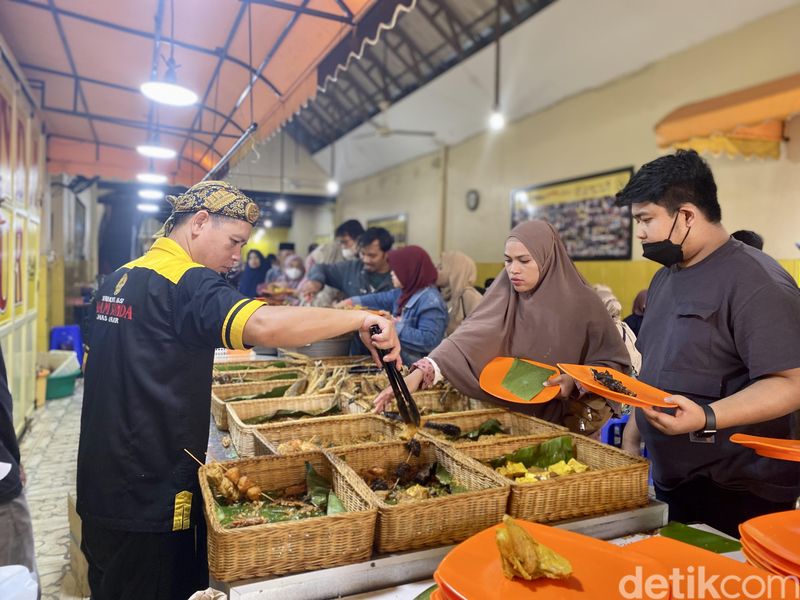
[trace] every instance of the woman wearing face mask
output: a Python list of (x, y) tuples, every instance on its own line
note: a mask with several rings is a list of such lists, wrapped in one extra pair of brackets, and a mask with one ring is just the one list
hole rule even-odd
[(391, 271), (394, 289), (390, 291), (352, 297), (340, 303), (349, 307), (353, 305), (390, 312), (394, 317), (402, 349), (401, 356), (405, 364), (410, 364), (420, 359), (437, 346), (442, 340), (446, 331), (448, 318), (446, 306), (436, 286), (437, 271), (426, 251), (418, 246), (408, 246), (388, 252), (387, 257)]
[(247, 260), (239, 281), (238, 289), (244, 295), (254, 298), (257, 294), (257, 286), (264, 282), (269, 266), (261, 253), (257, 250), (252, 249), (247, 254)]
[(470, 257), (460, 251), (447, 251), (442, 253), (437, 282), (443, 297), (447, 304), (449, 319), (447, 331), (448, 336), (475, 310), (482, 299), (482, 295), (474, 287), (477, 274), (476, 264)]
[[(295, 254), (286, 257), (283, 264), (282, 272), (276, 280), (266, 285), (266, 293), (272, 295), (281, 295), (286, 294), (293, 295), (304, 277), (305, 273), (304, 260), (299, 256)], [(295, 298), (287, 299), (290, 304), (298, 304), (299, 300)]]
[[(425, 358), (415, 363), (412, 371), (405, 379), (410, 391), (428, 388), (444, 378), (466, 395), (561, 424), (567, 422), (568, 406), (564, 401), (574, 394), (575, 384), (569, 376), (562, 375), (552, 383), (561, 387), (560, 397), (547, 403), (528, 406), (506, 402), (489, 395), (480, 388), (479, 375), (487, 363), (499, 355), (526, 358), (552, 365), (557, 362), (602, 365), (626, 371), (630, 364), (628, 354), (615, 326), (595, 292), (583, 279), (572, 263), (563, 244), (552, 226), (542, 221), (529, 221), (514, 227), (505, 244), (505, 270), (500, 273), (476, 310), (460, 327)], [(588, 421), (592, 415), (585, 415), (573, 421), (584, 426), (576, 429), (589, 433), (603, 424)], [(393, 394), (388, 388), (375, 399), (376, 410), (381, 411)]]

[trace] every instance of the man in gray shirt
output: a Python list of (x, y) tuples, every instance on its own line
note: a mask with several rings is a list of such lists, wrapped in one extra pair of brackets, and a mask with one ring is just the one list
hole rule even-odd
[(313, 295), (317, 293), (326, 285), (341, 290), (346, 298), (353, 296), (391, 290), (392, 286), (390, 268), (386, 256), (394, 241), (390, 233), (385, 228), (368, 228), (358, 240), (359, 250), (359, 258), (338, 263), (316, 265), (312, 268), (300, 294)]
[(800, 492), (800, 471), (795, 463), (761, 457), (728, 439), (734, 432), (786, 439), (791, 437), (791, 414), (800, 408), (800, 293), (793, 278), (771, 257), (730, 237), (723, 227), (714, 178), (707, 164), (693, 151), (680, 151), (645, 164), (617, 196), (618, 203), (631, 206), (645, 257), (665, 265), (654, 277), (648, 292), (648, 302), (637, 345), (643, 357), (640, 379), (668, 392), (675, 409), (636, 409), (636, 419), (628, 424), (640, 430), (653, 464), (653, 478), (657, 497), (669, 504), (671, 521), (702, 522), (736, 536), (738, 524), (759, 514), (791, 509)]

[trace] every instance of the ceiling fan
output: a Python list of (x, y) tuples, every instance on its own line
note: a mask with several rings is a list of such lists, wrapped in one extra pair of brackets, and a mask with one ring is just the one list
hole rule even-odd
[(389, 105), (387, 101), (383, 100), (379, 103), (381, 123), (377, 118), (368, 119), (367, 122), (374, 128), (373, 132), (364, 133), (354, 136), (354, 139), (385, 138), (396, 135), (435, 138), (437, 132), (422, 130), (396, 129), (391, 127), (388, 123), (385, 113)]
[(381, 72), (382, 85), (381, 94), (383, 97), (378, 103), (379, 113), (378, 118), (371, 118), (366, 121), (374, 128), (373, 132), (365, 133), (354, 136), (354, 140), (374, 138), (386, 138), (395, 135), (432, 138), (439, 143), (435, 138), (437, 132), (424, 130), (400, 129), (395, 129), (388, 124), (388, 120), (386, 116), (386, 112), (391, 105), (387, 91), (387, 85), (385, 73), (388, 67), (387, 62), (387, 51), (388, 45), (384, 41), (383, 54), (383, 68)]

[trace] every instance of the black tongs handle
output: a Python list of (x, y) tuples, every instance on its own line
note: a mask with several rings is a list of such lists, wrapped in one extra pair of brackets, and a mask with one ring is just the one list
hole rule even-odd
[[(394, 362), (387, 362), (383, 359), (389, 351), (378, 348), (376, 348), (382, 362), (397, 402), (398, 410), (402, 419), (406, 423), (419, 426), (421, 421), (419, 410)], [(370, 334), (375, 335), (382, 333), (378, 325), (372, 325), (370, 328)]]

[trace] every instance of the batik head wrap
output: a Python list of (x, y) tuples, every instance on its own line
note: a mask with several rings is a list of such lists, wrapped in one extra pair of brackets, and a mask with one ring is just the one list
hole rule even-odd
[(260, 212), (257, 204), (235, 187), (225, 181), (201, 181), (194, 185), (185, 192), (177, 196), (167, 196), (167, 201), (172, 205), (172, 212), (162, 228), (154, 237), (164, 237), (170, 234), (174, 227), (176, 215), (184, 213), (194, 213), (204, 209), (210, 213), (245, 221), (253, 225), (258, 221)]

